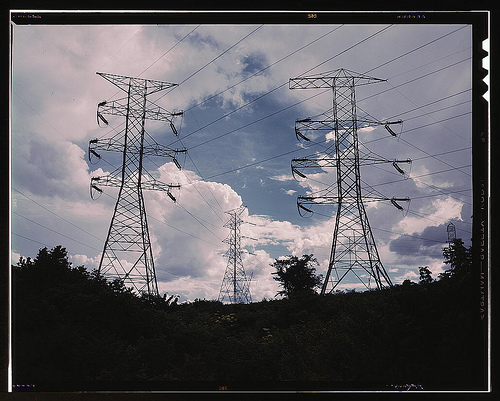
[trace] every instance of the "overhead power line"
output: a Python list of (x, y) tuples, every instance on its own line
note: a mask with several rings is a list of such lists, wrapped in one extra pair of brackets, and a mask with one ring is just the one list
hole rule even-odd
[[(257, 97), (248, 102), (241, 106), (227, 113), (213, 121), (183, 137), (186, 138), (225, 118), (234, 113), (255, 102), (283, 87), (289, 84), (285, 82)], [(309, 69), (301, 74), (302, 75), (306, 74), (338, 56), (368, 40), (388, 29), (393, 25), (383, 28), (375, 33), (366, 38), (365, 38), (346, 49), (338, 53), (326, 60)], [(302, 103), (301, 101), (295, 105)]]
[(19, 190), (14, 187), (11, 187), (12, 189), (31, 201), (36, 204), (43, 209), (54, 215), (67, 223), (83, 232), (92, 237), (100, 241), (102, 241), (102, 239), (87, 231), (83, 229), (75, 224), (64, 218), (58, 214), (44, 206)]
[[(191, 78), (200, 72), (205, 68), (214, 62), (221, 57), (240, 43), (258, 30), (262, 28), (264, 25), (262, 24), (253, 30), (235, 43), (216, 57), (210, 61), (183, 80), (178, 84), (179, 86), (183, 84)], [(165, 96), (177, 88), (174, 87), (171, 89), (161, 97)]]
[[(204, 180), (208, 180), (227, 174), (237, 171), (263, 163), (294, 153), (299, 152), (318, 144), (316, 141), (309, 146), (305, 146), (302, 148), (296, 148), (292, 150), (288, 151), (257, 161), (225, 171), (226, 172), (219, 173), (205, 177)], [(414, 145), (408, 144), (427, 154), (427, 157), (434, 157), (434, 156), (422, 150)], [(241, 127), (225, 134), (228, 134), (243, 128)], [(366, 144), (377, 141), (377, 139), (375, 140), (367, 141)], [(254, 122), (247, 125), (246, 126), (253, 124)], [(380, 139), (386, 139), (385, 137)], [(454, 167), (450, 165), (450, 167), (456, 168)]]
[(449, 68), (453, 67), (463, 62), (471, 60), (471, 57), (468, 57), (464, 59), (447, 66), (443, 67), (439, 69), (423, 75), (411, 80), (407, 81), (404, 82), (398, 85), (388, 89), (381, 92), (376, 93), (359, 100), (361, 102), (369, 99), (373, 97), (378, 96), (394, 89), (414, 82), (418, 80), (429, 76), (445, 70)]
[(37, 240), (35, 240), (31, 238), (26, 237), (15, 232), (12, 232), (10, 233), (24, 239), (37, 243), (40, 245), (43, 245), (45, 247), (50, 247), (50, 245), (48, 245)]
[[(249, 126), (262, 121), (284, 111), (296, 106), (313, 98), (320, 95), (329, 90), (326, 90), (311, 96), (310, 96), (303, 100), (293, 104), (261, 118), (253, 121), (249, 123), (230, 131), (212, 138), (201, 143), (200, 144), (191, 146), (190, 149), (193, 149), (226, 136), (230, 134), (238, 131)], [(237, 168), (221, 173), (205, 177), (205, 179), (209, 179), (232, 172), (239, 170), (243, 168), (249, 167), (259, 163), (253, 163), (248, 165)], [(268, 161), (278, 157), (284, 156), (298, 150), (299, 149), (292, 151), (283, 153), (274, 157), (268, 158), (260, 162)], [(468, 112), (459, 115), (442, 120), (444, 121), (470, 114), (470, 112)], [(436, 121), (438, 122), (431, 123), (421, 127), (412, 128), (411, 130), (405, 131), (406, 132), (414, 130), (441, 122), (442, 121)], [(408, 142), (403, 140), (407, 144), (429, 155), (428, 153), (414, 145)], [(376, 141), (375, 139), (371, 141), (367, 141), (366, 144)], [(213, 123), (210, 123), (200, 129), (200, 130), (204, 128)], [(198, 131), (198, 130), (191, 133), (190, 135)], [(232, 113), (228, 113), (224, 116), (226, 116)], [(449, 98), (448, 96), (442, 100)], [(404, 112), (399, 115), (405, 114)], [(399, 87), (397, 86), (392, 89)], [(462, 91), (461, 93), (466, 91)], [(431, 103), (435, 103), (436, 101)]]
[[(183, 137), (186, 138), (196, 133), (221, 120), (236, 112), (261, 99), (271, 93), (287, 85), (287, 83), (283, 83), (254, 99), (214, 120), (200, 128)], [(379, 30), (375, 33), (344, 50), (331, 57), (319, 64), (311, 68), (304, 72), (299, 76), (306, 74), (322, 65), (336, 57), (355, 47), (377, 35), (381, 33), (392, 26), (392, 25)], [(418, 48), (422, 48), (429, 44), (434, 42), (447, 36), (448, 34), (435, 40), (428, 42)], [(298, 102), (291, 106), (281, 110), (282, 111), (301, 103), (303, 102)], [(208, 142), (207, 140), (201, 144), (194, 145), (194, 147), (200, 146)], [(220, 135), (214, 139), (218, 139), (226, 135)], [(450, 33), (450, 34), (455, 32), (463, 28), (463, 27)], [(422, 77), (416, 78), (419, 79), (424, 77), (430, 74), (427, 74)], [(375, 96), (386, 91), (372, 95)], [(404, 85), (409, 82), (404, 83), (398, 86)], [(376, 67), (371, 70), (377, 69), (379, 67)], [(411, 53), (412, 52), (408, 52), (404, 55)], [(308, 100), (312, 99), (310, 97)], [(366, 100), (366, 98), (361, 100)], [(190, 147), (193, 149), (193, 146)], [(319, 94), (315, 95), (318, 96)]]
[(141, 76), (155, 64), (164, 57), (185, 39), (201, 26), (201, 24), (199, 24), (183, 37), (178, 41), (151, 64), (138, 75)]
[(12, 211), (12, 213), (23, 218), (32, 223), (61, 236), (65, 238), (73, 241), (81, 245), (83, 245), (94, 250), (99, 251), (98, 249), (80, 241), (73, 238), (57, 231), (50, 228), (44, 225), (24, 216), (14, 211)]
[(343, 26), (343, 24), (335, 28), (324, 34), (312, 41), (290, 53), (269, 65), (252, 74), (248, 76), (236, 83), (228, 87), (222, 91), (215, 94), (194, 105), (189, 108), (185, 110), (186, 112), (191, 110), (209, 101), (231, 89), (246, 81), (251, 78), (258, 75), (268, 69), (291, 56), (295, 54), (323, 38), (339, 29)]
[(457, 32), (466, 27), (466, 25), (439, 37), (413, 49), (407, 52), (373, 68), (365, 72), (365, 74), (371, 73), (375, 70), (395, 61), (408, 55), (423, 48), (444, 38)]

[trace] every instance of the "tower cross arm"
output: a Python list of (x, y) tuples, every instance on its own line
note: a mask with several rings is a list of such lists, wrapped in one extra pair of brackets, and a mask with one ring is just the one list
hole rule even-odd
[(141, 184), (142, 189), (147, 190), (157, 190), (164, 191), (168, 193), (170, 193), (170, 189), (174, 188), (178, 189), (181, 187), (180, 184), (167, 184), (153, 178), (149, 177), (148, 178), (143, 180)]
[(145, 145), (143, 148), (143, 154), (148, 156), (152, 156), (169, 157), (176, 160), (176, 156), (180, 153), (186, 153), (187, 149), (184, 148), (180, 149), (173, 149), (163, 145), (157, 144), (152, 145)]
[(297, 173), (300, 177), (304, 176), (300, 172), (301, 169), (335, 168), (337, 165), (337, 160), (326, 155), (314, 155), (309, 157), (303, 158), (296, 158), (292, 159), (291, 166), (292, 172)]
[(347, 87), (363, 85), (385, 81), (385, 80), (354, 73), (355, 74), (346, 73), (347, 70), (338, 70), (327, 73), (294, 78), (290, 78), (289, 83), (289, 89), (308, 89), (315, 88), (317, 89), (338, 87)]
[[(338, 196), (330, 195), (320, 195), (316, 196), (298, 196), (297, 201), (298, 205), (310, 205), (334, 205), (339, 203), (339, 199)], [(382, 196), (375, 196), (365, 195), (362, 199), (366, 202), (389, 201), (395, 206), (397, 207), (395, 203), (397, 201), (404, 201), (409, 202), (411, 198), (405, 197), (394, 197), (390, 198)], [(343, 196), (341, 202), (344, 204), (357, 204), (360, 200), (355, 196)]]
[(91, 177), (91, 186), (95, 188), (99, 186), (120, 187), (122, 183), (122, 179), (111, 174), (101, 176)]
[(138, 78), (106, 73), (98, 72), (95, 74), (99, 75), (113, 84), (119, 88), (127, 92), (130, 86), (145, 88), (147, 88), (145, 93), (146, 95), (158, 92), (178, 85), (174, 83), (169, 83), (161, 81), (155, 80)]
[[(120, 141), (114, 138), (110, 138), (106, 139), (94, 139), (89, 141), (89, 153), (92, 153), (94, 156), (99, 157), (98, 151), (108, 151), (123, 152), (124, 148), (124, 144)], [(177, 155), (181, 153), (186, 153), (187, 149), (183, 148), (177, 149), (173, 149), (161, 144), (155, 143), (153, 144), (148, 144), (143, 146), (142, 150), (144, 155), (148, 156), (152, 156), (169, 157), (175, 160)]]
[(136, 107), (138, 108), (130, 107), (127, 103), (127, 99), (118, 99), (116, 100), (99, 102), (97, 113), (102, 116), (103, 114), (116, 115), (124, 117), (128, 116), (134, 118), (140, 118), (144, 117), (149, 120), (163, 121), (172, 122), (174, 117), (182, 115), (183, 111), (175, 112), (171, 112), (154, 103), (150, 102), (149, 101), (148, 108)]
[(89, 151), (96, 155), (95, 151), (111, 151), (122, 152), (124, 145), (119, 141), (113, 138), (105, 139), (96, 139), (89, 140)]
[[(171, 190), (169, 189), (180, 188), (180, 184), (167, 184), (153, 178), (149, 177), (144, 177), (141, 181), (141, 189), (146, 190), (158, 190), (168, 192)], [(99, 186), (118, 187), (122, 186), (122, 179), (111, 174), (93, 177), (91, 179), (91, 185)], [(132, 182), (128, 183), (123, 183), (123, 187), (130, 188), (136, 188), (137, 185), (136, 182)]]
[(337, 196), (329, 196), (323, 195), (325, 196), (298, 196), (297, 201), (298, 205), (317, 205), (336, 204), (340, 201), (339, 200)]
[(309, 89), (314, 88), (318, 89), (323, 88), (332, 88), (334, 85), (334, 78), (327, 76), (321, 76), (319, 77), (313, 77), (291, 78), (289, 81), (289, 89)]
[(322, 130), (333, 131), (336, 126), (335, 121), (332, 117), (331, 119), (315, 120), (311, 118), (302, 119), (296, 120), (295, 125), (295, 129), (299, 131), (318, 130)]

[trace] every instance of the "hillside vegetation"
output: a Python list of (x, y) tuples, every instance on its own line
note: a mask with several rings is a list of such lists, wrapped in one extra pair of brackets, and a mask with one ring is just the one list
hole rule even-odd
[(426, 389), (470, 389), (482, 384), (481, 342), (477, 334), (478, 320), (476, 289), (472, 286), (471, 273), (443, 277), (437, 281), (417, 284), (408, 282), (380, 291), (340, 293), (324, 296), (309, 294), (281, 300), (266, 300), (249, 304), (224, 305), (220, 302), (203, 300), (174, 305), (160, 298), (138, 297), (118, 282), (110, 282), (83, 267), (71, 267), (64, 248), (57, 247), (51, 250), (42, 249), (35, 260), (21, 260), (13, 269), (14, 384), (30, 384), (41, 390), (75, 390), (90, 389), (113, 390), (162, 387), (173, 388), (197, 384), (214, 388), (302, 387), (341, 389), (374, 387), (389, 390), (411, 383)]

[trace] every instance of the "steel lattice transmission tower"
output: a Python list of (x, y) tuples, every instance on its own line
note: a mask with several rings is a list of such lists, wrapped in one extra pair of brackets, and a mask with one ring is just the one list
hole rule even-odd
[(291, 165), (293, 176), (306, 178), (305, 170), (314, 170), (322, 172), (328, 168), (336, 168), (336, 182), (324, 189), (306, 196), (299, 196), (297, 202), (299, 213), (303, 216), (313, 213), (312, 205), (336, 205), (336, 217), (329, 263), (321, 294), (332, 292), (348, 276), (354, 276), (369, 290), (374, 282), (378, 289), (393, 285), (381, 262), (365, 209), (364, 202), (388, 200), (398, 209), (405, 209), (396, 201), (409, 201), (409, 198), (388, 198), (367, 185), (361, 186), (360, 166), (387, 163), (391, 163), (398, 172), (404, 175), (407, 173), (398, 165), (402, 163), (411, 163), (411, 159), (401, 160), (389, 160), (370, 152), (365, 154), (359, 150), (358, 127), (383, 125), (391, 135), (398, 136), (389, 126), (402, 121), (384, 122), (376, 121), (368, 117), (357, 118), (355, 87), (385, 81), (340, 68), (326, 73), (289, 79), (290, 89), (308, 89), (331, 88), (333, 93), (333, 107), (320, 115), (296, 121), (295, 132), (298, 139), (309, 141), (308, 135), (323, 131), (334, 136), (334, 141), (327, 142), (321, 151), (306, 157), (293, 159)]
[(244, 269), (241, 254), (242, 254), (241, 241), (242, 236), (240, 231), (240, 227), (243, 222), (241, 216), (246, 207), (242, 206), (225, 213), (229, 215), (229, 220), (223, 225), (231, 231), (228, 236), (223, 242), (229, 244), (229, 248), (225, 255), (228, 257), (228, 261), (221, 287), (218, 300), (222, 302), (239, 303), (248, 303), (252, 302), (249, 287), (250, 281), (247, 277)]
[(155, 120), (169, 123), (174, 134), (178, 135), (172, 120), (183, 112), (171, 113), (149, 100), (148, 96), (172, 87), (176, 84), (104, 73), (96, 73), (126, 93), (125, 97), (110, 101), (104, 101), (98, 104), (97, 119), (99, 125), (109, 125), (104, 115), (113, 115), (125, 117), (125, 128), (108, 139), (94, 139), (89, 142), (89, 158), (91, 162), (100, 158), (99, 151), (112, 151), (122, 153), (122, 166), (107, 175), (91, 177), (91, 197), (102, 193), (100, 186), (120, 187), (98, 271), (109, 278), (122, 280), (125, 285), (140, 293), (147, 293), (151, 295), (159, 295), (158, 290), (151, 243), (142, 190), (162, 190), (175, 202), (171, 189), (181, 187), (176, 184), (166, 184), (155, 179), (147, 172), (143, 164), (143, 156), (154, 156), (169, 157), (180, 169), (180, 164), (176, 158), (179, 153), (185, 153), (186, 149), (171, 149), (156, 142), (145, 129), (145, 120)]
[(447, 226), (447, 239), (448, 247), (451, 248), (451, 245), (456, 238), (456, 229), (454, 224), (452, 223), (454, 222), (450, 222)]

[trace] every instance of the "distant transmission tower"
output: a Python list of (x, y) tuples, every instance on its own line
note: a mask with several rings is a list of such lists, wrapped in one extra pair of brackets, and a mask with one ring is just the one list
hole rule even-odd
[(456, 238), (456, 230), (455, 226), (451, 221), (447, 226), (447, 239), (448, 247), (452, 248), (451, 247), (451, 245)]
[(145, 129), (145, 120), (165, 121), (169, 123), (174, 134), (178, 135), (172, 120), (175, 116), (182, 115), (182, 112), (172, 113), (162, 108), (148, 99), (149, 95), (172, 87), (176, 84), (104, 73), (96, 73), (127, 93), (126, 96), (116, 100), (102, 102), (97, 105), (97, 124), (109, 125), (104, 115), (115, 115), (125, 117), (125, 128), (108, 139), (94, 139), (89, 142), (89, 160), (101, 159), (98, 151), (113, 151), (123, 153), (122, 166), (107, 175), (91, 178), (91, 198), (103, 192), (100, 186), (120, 187), (98, 271), (112, 279), (121, 279), (126, 287), (131, 287), (139, 293), (146, 293), (159, 296), (158, 291), (151, 244), (142, 190), (163, 190), (175, 203), (175, 199), (170, 190), (181, 186), (162, 183), (148, 174), (143, 165), (143, 156), (153, 156), (170, 157), (180, 170), (176, 155), (187, 151), (183, 149), (171, 149), (157, 143)]
[(230, 229), (229, 235), (223, 242), (229, 244), (229, 249), (226, 253), (228, 260), (220, 291), (218, 300), (222, 302), (226, 301), (232, 303), (248, 303), (252, 302), (249, 287), (250, 280), (246, 277), (241, 256), (242, 252), (241, 245), (241, 240), (242, 236), (240, 231), (240, 227), (242, 222), (241, 215), (245, 209), (245, 205), (225, 213), (230, 216), (228, 222), (223, 226)]
[(375, 121), (368, 117), (358, 118), (356, 110), (355, 87), (384, 81), (344, 69), (338, 69), (326, 73), (290, 79), (290, 89), (332, 88), (333, 94), (333, 107), (320, 115), (296, 121), (295, 127), (296, 139), (310, 141), (308, 135), (317, 136), (318, 131), (333, 135), (331, 145), (325, 146), (322, 151), (306, 157), (292, 159), (291, 168), (294, 176), (304, 178), (306, 169), (321, 172), (328, 168), (336, 168), (336, 182), (324, 189), (306, 196), (299, 196), (297, 202), (299, 213), (303, 216), (312, 214), (311, 205), (336, 204), (336, 218), (328, 270), (322, 287), (321, 294), (332, 292), (348, 275), (357, 278), (368, 290), (375, 283), (377, 289), (393, 285), (381, 262), (367, 216), (363, 202), (385, 200), (389, 201), (398, 209), (405, 210), (397, 201), (409, 201), (409, 198), (388, 198), (374, 189), (365, 185), (362, 194), (360, 166), (389, 163), (401, 174), (407, 174), (398, 164), (402, 163), (411, 163), (411, 159), (401, 160), (388, 160), (371, 152), (364, 154), (359, 150), (358, 128), (383, 125), (392, 136), (398, 135), (389, 127), (402, 121), (386, 122)]

